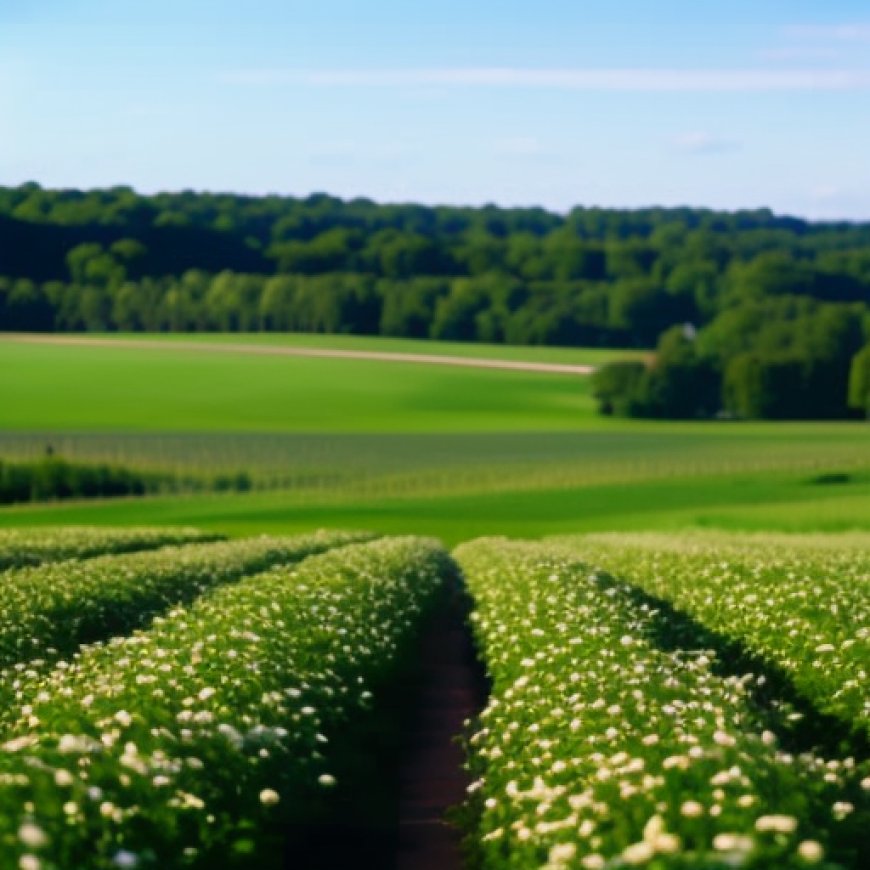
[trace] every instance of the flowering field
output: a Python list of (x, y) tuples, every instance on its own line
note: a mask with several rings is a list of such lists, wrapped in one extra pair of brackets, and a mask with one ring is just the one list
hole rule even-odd
[(31, 529), (0, 529), (0, 570), (76, 558), (84, 558), (101, 554), (131, 552), (187, 542), (217, 540), (220, 536), (186, 528), (113, 528), (77, 527), (66, 527)]
[[(864, 534), (809, 537), (705, 533), (572, 536), (534, 543), (486, 537), (460, 545), (451, 558), (436, 540), (333, 531), (217, 542), (190, 529), (105, 531), (79, 529), (0, 536), (8, 560), (0, 581), (0, 870), (301, 867), (333, 837), (393, 824), (401, 802), (384, 778), (398, 775), (403, 745), (418, 746), (420, 734), (404, 734), (418, 690), (422, 628), (447, 645), (441, 624), (461, 627), (464, 604), (453, 581), (461, 568), (470, 604), (469, 626), (490, 682), (488, 702), (465, 734), (468, 798), (459, 815), (466, 835), (468, 870), (559, 870), (783, 868), (864, 868), (870, 849), (870, 683), (870, 542)], [(435, 705), (419, 728), (436, 731), (445, 709)], [(428, 778), (450, 773), (432, 768), (417, 790), (442, 787)], [(439, 623), (451, 606), (456, 623)]]
[(592, 568), (564, 546), (485, 539), (460, 546), (455, 553), (475, 602), (473, 629), (493, 684), (491, 697), (469, 742), (469, 761), (474, 777), (469, 812), (475, 861), (482, 868), (603, 868), (632, 866), (713, 868), (744, 867), (860, 867), (870, 812), (867, 762), (848, 756), (824, 759), (808, 751), (796, 755), (783, 749), (774, 717), (757, 709), (751, 693), (754, 675), (718, 676), (714, 652), (702, 649), (675, 649), (666, 643), (669, 629), (666, 615), (639, 598), (636, 588)]
[[(209, 587), (283, 563), (298, 561), (304, 557), (366, 536), (329, 532), (283, 538), (262, 537), (238, 541), (182, 545), (141, 553), (103, 556), (83, 561), (53, 563), (37, 567), (12, 570), (3, 575), (3, 596), (0, 602), (0, 669), (14, 668), (36, 659), (50, 660), (74, 653), (79, 645), (125, 633), (144, 624), (150, 617), (176, 604), (190, 601)], [(13, 674), (6, 673), (0, 687), (0, 700)]]
[(576, 539), (573, 545), (585, 559), (671, 603), (714, 630), (739, 642), (749, 652), (777, 667), (816, 710), (839, 718), (847, 727), (870, 736), (870, 536), (811, 537), (804, 542), (773, 535), (731, 536), (716, 534), (667, 536), (663, 534), (602, 535)]
[(252, 853), (280, 823), (311, 821), (326, 811), (353, 750), (356, 728), (377, 700), (378, 691), (396, 671), (423, 615), (452, 563), (438, 544), (423, 539), (395, 538), (346, 546), (209, 591), (187, 608), (176, 607), (146, 630), (84, 649), (69, 662), (22, 680), (15, 706), (0, 711), (0, 869), (219, 865), (235, 855), (243, 866), (262, 866)]

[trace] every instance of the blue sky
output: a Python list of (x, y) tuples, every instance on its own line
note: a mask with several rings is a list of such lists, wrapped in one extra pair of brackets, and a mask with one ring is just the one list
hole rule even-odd
[(728, 208), (768, 206), (780, 212), (826, 218), (870, 219), (870, 5), (864, 0), (589, 0), (441, 0), (436, 4), (406, 0), (232, 0), (0, 0), (0, 185), (35, 180), (47, 186), (91, 187), (125, 183), (144, 191), (183, 188), (305, 194), (315, 191), (388, 200), (461, 203), (538, 204), (561, 210), (576, 204), (622, 206), (689, 204)]

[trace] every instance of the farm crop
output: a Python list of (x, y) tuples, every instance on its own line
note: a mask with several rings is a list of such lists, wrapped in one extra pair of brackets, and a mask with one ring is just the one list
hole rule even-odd
[(68, 526), (60, 528), (18, 529), (0, 529), (0, 570), (76, 558), (84, 558), (101, 554), (132, 552), (188, 542), (216, 540), (221, 536), (188, 528), (105, 528)]
[[(50, 660), (74, 653), (80, 644), (96, 641), (143, 626), (152, 616), (179, 603), (191, 601), (205, 589), (281, 563), (296, 561), (309, 555), (367, 536), (345, 533), (327, 532), (285, 538), (263, 537), (238, 541), (183, 545), (142, 553), (104, 556), (82, 561), (63, 562), (7, 572), (2, 579), (3, 596), (0, 600), (0, 668), (23, 666), (35, 659)], [(14, 676), (7, 672), (0, 682), (0, 699), (5, 693), (5, 687)]]
[(584, 558), (668, 601), (784, 672), (800, 694), (818, 710), (838, 718), (849, 727), (870, 735), (870, 556), (866, 538), (838, 539), (836, 548), (820, 539), (799, 543), (780, 536), (729, 537), (724, 535), (682, 536), (647, 534), (643, 535), (601, 535), (577, 540), (575, 545)]
[(475, 855), (481, 868), (609, 868), (639, 866), (684, 868), (857, 866), (870, 814), (867, 770), (851, 756), (825, 760), (809, 753), (797, 755), (784, 751), (768, 717), (760, 718), (751, 696), (752, 674), (725, 677), (714, 674), (715, 652), (699, 649), (666, 649), (667, 617), (626, 584), (586, 565), (576, 554), (556, 544), (532, 544), (493, 539), (462, 545), (455, 553), (476, 603), (472, 625), (494, 689), (468, 744), (473, 781), (469, 807)]
[(0, 869), (216, 866), (239, 859), (243, 866), (260, 866), (247, 852), (280, 822), (306, 822), (323, 812), (331, 794), (342, 787), (342, 759), (351, 753), (356, 726), (372, 707), (378, 690), (400, 665), (420, 619), (452, 563), (442, 549), (427, 540), (403, 538), (348, 546), (212, 590), (187, 609), (177, 608), (156, 620), (150, 629), (89, 648), (48, 675), (36, 675), (22, 693), (0, 751)]

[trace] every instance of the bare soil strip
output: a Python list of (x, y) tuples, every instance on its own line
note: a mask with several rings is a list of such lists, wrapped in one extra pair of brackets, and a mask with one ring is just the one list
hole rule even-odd
[(78, 336), (39, 335), (8, 333), (0, 336), (0, 340), (28, 344), (88, 347), (109, 347), (164, 351), (178, 350), (213, 353), (228, 353), (263, 356), (345, 359), (490, 369), (577, 376), (588, 376), (595, 372), (595, 367), (590, 365), (518, 361), (489, 358), (470, 358), (446, 355), (379, 351), (369, 351), (275, 346), (240, 343), (225, 343), (202, 341), (166, 341), (143, 339), (93, 338)]
[(463, 864), (460, 846), (461, 834), (445, 818), (446, 812), (464, 801), (469, 778), (464, 768), (464, 754), (457, 740), (464, 730), (464, 722), (478, 713), (486, 696), (480, 669), (474, 657), (473, 644), (460, 607), (457, 603), (437, 616), (423, 640), (420, 653), (419, 694), (412, 719), (408, 726), (408, 737), (399, 769), (398, 833), (395, 870), (460, 870)]

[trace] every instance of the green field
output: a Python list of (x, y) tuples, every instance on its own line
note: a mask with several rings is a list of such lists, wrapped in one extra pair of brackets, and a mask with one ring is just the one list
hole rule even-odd
[(616, 350), (607, 348), (531, 346), (516, 346), (475, 342), (438, 341), (422, 339), (307, 333), (201, 333), (169, 334), (140, 336), (168, 341), (194, 341), (202, 343), (224, 342), (284, 347), (445, 355), (455, 357), (509, 360), (531, 362), (599, 365), (617, 358), (641, 358), (644, 353), (635, 349)]
[[(0, 458), (23, 458), (41, 454), (49, 444), (64, 457), (175, 471), (250, 471), (258, 489), (245, 494), (160, 496), (137, 499), (11, 507), (0, 510), (0, 526), (55, 523), (181, 523), (232, 534), (309, 529), (322, 526), (436, 534), (450, 543), (481, 534), (537, 535), (585, 530), (701, 527), (798, 530), (870, 529), (870, 427), (862, 423), (639, 422), (597, 417), (586, 377), (353, 360), (255, 356), (181, 350), (167, 337), (165, 350), (27, 345), (0, 340), (0, 367), (11, 375), (0, 380)], [(309, 335), (310, 346), (456, 354), (457, 345)], [(539, 361), (599, 362), (601, 351), (495, 347), (492, 356)], [(205, 336), (203, 340), (303, 344), (298, 336)], [(825, 473), (847, 474), (843, 483), (824, 483)]]

